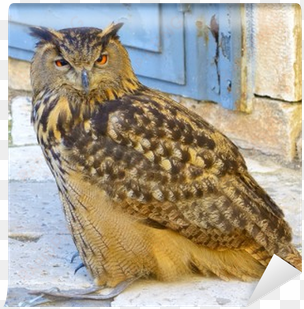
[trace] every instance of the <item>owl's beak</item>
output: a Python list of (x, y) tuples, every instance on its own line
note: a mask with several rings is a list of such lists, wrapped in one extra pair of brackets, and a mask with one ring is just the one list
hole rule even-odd
[(89, 91), (89, 80), (87, 70), (83, 69), (82, 73), (81, 74), (82, 85), (84, 90), (86, 93), (87, 95)]

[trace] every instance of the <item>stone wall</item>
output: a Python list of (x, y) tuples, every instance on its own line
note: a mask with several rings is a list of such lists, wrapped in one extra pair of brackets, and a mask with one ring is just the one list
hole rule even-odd
[(28, 62), (10, 58), (8, 60), (8, 85), (9, 89), (27, 91), (32, 91), (30, 80), (30, 63)]
[(256, 28), (254, 32), (256, 37), (255, 60), (256, 64), (254, 93), (261, 96), (267, 96), (276, 99), (292, 102), (300, 101), (302, 97), (302, 90), (301, 83), (302, 79), (301, 72), (301, 58), (302, 54), (301, 45), (301, 7), (297, 4), (292, 5), (288, 4), (263, 4), (256, 7)]
[(280, 102), (267, 98), (253, 98), (253, 111), (249, 114), (236, 111), (229, 111), (214, 103), (200, 102), (182, 98), (181, 99), (174, 97), (184, 105), (200, 114), (205, 120), (212, 124), (236, 143), (240, 147), (246, 149), (256, 149), (268, 155), (276, 156), (287, 162), (291, 162), (300, 158), (301, 154), (301, 103), (292, 103)]
[[(297, 4), (259, 4), (252, 7), (253, 12), (246, 14), (244, 18), (249, 17), (254, 19), (249, 21), (250, 27), (244, 27), (245, 38), (252, 40), (251, 44), (253, 49), (250, 53), (250, 58), (246, 59), (246, 51), (244, 55), (244, 66), (252, 70), (253, 78), (253, 84), (250, 97), (250, 102), (246, 102), (248, 114), (235, 111), (228, 111), (215, 104), (174, 97), (181, 103), (193, 109), (220, 130), (235, 141), (240, 147), (260, 150), (264, 153), (277, 156), (288, 162), (302, 159), (302, 74), (301, 70), (302, 64), (302, 42), (301, 7)], [(248, 25), (248, 21), (244, 20), (244, 25)]]

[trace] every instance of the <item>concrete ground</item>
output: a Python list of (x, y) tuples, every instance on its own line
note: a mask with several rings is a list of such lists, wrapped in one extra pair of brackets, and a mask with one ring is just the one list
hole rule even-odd
[[(13, 99), (11, 107), (11, 130), (9, 156), (9, 270), (9, 285), (7, 305), (11, 307), (16, 307), (35, 297), (28, 295), (28, 290), (39, 289), (47, 289), (55, 287), (65, 290), (86, 288), (92, 286), (93, 280), (83, 267), (74, 276), (74, 270), (80, 262), (79, 258), (75, 259), (74, 264), (69, 262), (76, 249), (67, 229), (53, 178), (45, 163), (40, 149), (36, 142), (33, 129), (30, 124), (30, 99), (23, 97)], [(56, 302), (45, 304), (55, 306), (66, 307), (83, 306), (103, 307), (110, 306), (204, 306), (208, 305), (235, 306), (245, 306), (255, 288), (257, 282), (247, 283), (237, 281), (225, 282), (214, 278), (210, 279), (194, 276), (180, 282), (170, 283), (164, 283), (142, 280), (135, 283), (120, 295), (108, 301), (72, 301)], [(262, 155), (252, 154), (247, 151), (245, 155), (249, 169), (257, 180), (284, 210), (287, 220), (293, 228), (294, 236), (294, 243), (297, 248), (301, 249), (301, 170), (282, 166)]]

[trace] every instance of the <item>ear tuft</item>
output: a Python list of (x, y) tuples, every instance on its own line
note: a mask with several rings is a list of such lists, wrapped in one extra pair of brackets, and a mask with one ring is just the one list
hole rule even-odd
[(117, 34), (117, 33), (124, 24), (122, 23), (113, 24), (115, 23), (113, 21), (112, 24), (107, 28), (109, 33), (109, 35), (116, 36)]
[(30, 27), (30, 35), (39, 39), (42, 41), (51, 42), (59, 38), (62, 38), (62, 34), (54, 30), (43, 27)]
[(53, 35), (51, 33), (47, 28), (43, 27), (30, 27), (30, 35), (39, 39), (46, 41), (51, 41), (53, 39)]
[(123, 23), (119, 23), (115, 24), (114, 23), (113, 21), (109, 26), (104, 29), (99, 35), (102, 39), (104, 45), (106, 45), (108, 42), (110, 38), (114, 38), (118, 39), (119, 38), (117, 34), (117, 33), (119, 30), (123, 25)]

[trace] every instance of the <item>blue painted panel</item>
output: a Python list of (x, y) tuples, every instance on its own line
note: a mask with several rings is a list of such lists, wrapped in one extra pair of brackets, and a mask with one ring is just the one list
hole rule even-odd
[(9, 21), (25, 25), (30, 25), (43, 26), (58, 29), (77, 27), (91, 27), (104, 28), (112, 22), (125, 22), (124, 30), (121, 34), (121, 40), (124, 45), (130, 46), (156, 52), (160, 52), (161, 48), (160, 33), (159, 29), (160, 19), (159, 4), (146, 4), (142, 5), (134, 4), (105, 4), (107, 5), (90, 4), (11, 4), (9, 12)]
[(220, 84), (221, 104), (228, 109), (234, 109), (236, 102), (240, 101), (241, 93), (241, 57), (242, 45), (241, 47), (242, 39), (241, 32), (240, 5), (229, 4), (231, 5), (220, 6), (219, 42), (220, 44), (219, 63), (220, 75)]
[[(177, 9), (177, 5), (172, 6), (171, 4), (163, 4), (161, 7), (161, 22), (160, 26), (161, 34), (161, 46), (162, 44), (161, 54), (148, 52), (143, 52), (137, 49), (128, 48), (128, 50), (134, 70), (139, 76), (146, 77), (168, 82), (174, 83), (178, 85), (185, 85), (186, 81), (185, 73), (184, 44), (184, 15)], [(122, 28), (120, 32), (124, 32)], [(155, 29), (158, 29), (155, 24)]]
[[(196, 46), (196, 50), (193, 49), (188, 60), (189, 66), (189, 74), (193, 72), (193, 68), (197, 68), (195, 73), (192, 78), (191, 83), (197, 83), (197, 91), (199, 96), (204, 98), (204, 100), (217, 102), (220, 94), (219, 85), (219, 78), (217, 62), (218, 45), (215, 37), (212, 31), (212, 20), (218, 20), (218, 5), (214, 4), (205, 4), (203, 5), (193, 5), (192, 10), (190, 13), (186, 15), (187, 23), (186, 32), (187, 30), (187, 36), (192, 40), (188, 43), (192, 46)], [(186, 48), (187, 51), (190, 50), (189, 44)]]
[(92, 26), (103, 28), (113, 21), (117, 22), (122, 21), (126, 24), (120, 31), (121, 40), (128, 50), (135, 72), (141, 81), (148, 86), (170, 93), (177, 94), (200, 100), (212, 101), (230, 109), (235, 109), (241, 98), (241, 74), (242, 46), (241, 5), (225, 4), (188, 4), (184, 5), (170, 4), (25, 4), (14, 4), (10, 6), (9, 19), (9, 56), (21, 59), (30, 60), (33, 54), (35, 40), (28, 35), (27, 30), (29, 25), (41, 25), (57, 29), (69, 27)]
[[(137, 75), (174, 83), (181, 85), (185, 84), (184, 42), (183, 29), (183, 18), (183, 14), (177, 10), (177, 6), (167, 5), (130, 5), (118, 4), (108, 5), (92, 4), (88, 5), (74, 4), (13, 4), (10, 9), (9, 38), (10, 56), (16, 55), (20, 55), (21, 59), (28, 60), (32, 58), (34, 48), (36, 40), (28, 35), (28, 27), (31, 25), (37, 25), (59, 29), (72, 26), (69, 24), (72, 19), (72, 25), (76, 20), (81, 21), (78, 25), (99, 27), (104, 28), (114, 20), (115, 22), (124, 21), (124, 25), (119, 33), (129, 52), (133, 67)], [(175, 61), (173, 54), (178, 52), (180, 55), (180, 61)], [(126, 17), (126, 10), (134, 12)], [(101, 21), (100, 16), (108, 16)], [(20, 52), (23, 48), (25, 52), (23, 56)]]

